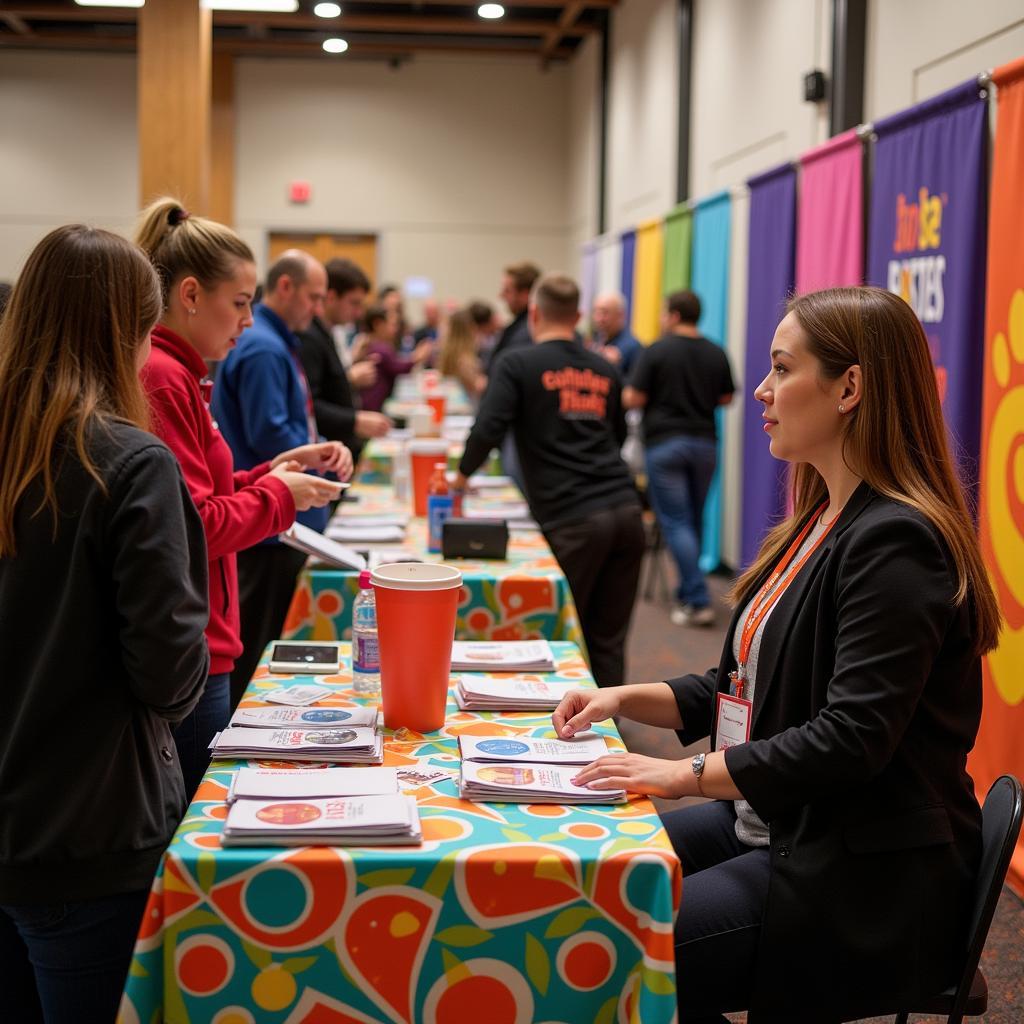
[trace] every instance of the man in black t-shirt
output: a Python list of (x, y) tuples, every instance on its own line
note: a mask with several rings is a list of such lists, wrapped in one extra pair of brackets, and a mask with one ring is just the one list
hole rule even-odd
[(715, 409), (731, 402), (734, 386), (729, 362), (724, 350), (701, 335), (696, 327), (701, 313), (700, 299), (691, 291), (677, 291), (668, 297), (664, 317), (667, 333), (639, 356), (623, 398), (627, 408), (642, 408), (649, 499), (679, 572), (678, 602), (670, 614), (674, 624), (709, 626), (715, 621), (704, 576), (699, 567), (701, 528), (704, 504), (716, 467)]
[(624, 645), (637, 589), (644, 542), (639, 502), (628, 469), (618, 453), (626, 434), (618, 373), (606, 359), (583, 348), (572, 336), (579, 317), (579, 289), (569, 277), (552, 274), (538, 283), (529, 307), (529, 327), (534, 344), (509, 350), (496, 362), (460, 464), (456, 487), (464, 487), (468, 476), (478, 469), (511, 428), (517, 445), (528, 503), (570, 584), (590, 656), (593, 674), (599, 685), (618, 685), (624, 679)]

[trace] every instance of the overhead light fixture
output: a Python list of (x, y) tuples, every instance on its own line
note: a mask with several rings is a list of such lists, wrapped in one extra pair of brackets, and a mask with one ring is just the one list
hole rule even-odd
[(478, 14), (481, 18), (493, 20), (502, 18), (505, 13), (505, 9), (500, 3), (483, 3), (478, 8)]
[(298, 0), (202, 0), (202, 7), (209, 10), (220, 11), (271, 13), (295, 13), (299, 8)]
[(140, 8), (144, 6), (145, 0), (74, 0), (78, 6), (94, 7), (125, 8)]
[(342, 10), (339, 4), (332, 2), (322, 2), (316, 4), (314, 8), (314, 14), (319, 17), (324, 18), (335, 18), (341, 15)]
[(334, 54), (344, 53), (349, 47), (348, 42), (341, 38), (329, 38), (323, 41), (322, 47), (326, 52)]

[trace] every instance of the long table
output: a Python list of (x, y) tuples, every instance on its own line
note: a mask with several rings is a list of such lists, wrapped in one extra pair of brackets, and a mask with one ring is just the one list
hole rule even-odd
[[(463, 574), (456, 629), (456, 638), (467, 640), (556, 639), (584, 643), (569, 583), (539, 530), (513, 530), (506, 561), (456, 560), (452, 562)], [(308, 564), (301, 573), (282, 633), (289, 639), (347, 639), (351, 637), (352, 606), (358, 590), (358, 573)], [(337, 515), (344, 518), (349, 507), (358, 513), (389, 512), (397, 509), (390, 487), (360, 484), (354, 490), (360, 500), (354, 505), (342, 504)], [(412, 519), (403, 545), (427, 561), (441, 561), (440, 556), (426, 553), (426, 523), (421, 519)], [(521, 495), (513, 486), (488, 492), (498, 501), (521, 500)]]
[[(526, 1024), (557, 1021), (658, 1024), (676, 1019), (673, 924), (681, 893), (681, 868), (651, 803), (639, 797), (622, 806), (474, 804), (457, 797), (458, 735), (552, 736), (549, 714), (460, 713), (450, 696), (444, 730), (424, 735), (402, 730), (385, 735), (385, 764), (446, 773), (441, 780), (414, 788), (425, 837), (420, 847), (221, 848), (229, 779), (241, 762), (214, 762), (162, 860), (151, 891), (126, 986), (119, 1024), (199, 1024), (371, 1024), (376, 1021), (409, 1024)], [(593, 685), (578, 648), (553, 642), (558, 678)], [(347, 671), (323, 680), (334, 692), (324, 703), (335, 707), (360, 704)], [(269, 675), (265, 657), (242, 703), (259, 707), (262, 693), (286, 681)], [(622, 743), (610, 721), (595, 727), (616, 748)]]

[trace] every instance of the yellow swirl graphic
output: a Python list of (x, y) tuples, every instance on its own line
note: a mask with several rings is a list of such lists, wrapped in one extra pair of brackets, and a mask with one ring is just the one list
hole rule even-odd
[[(993, 564), (988, 565), (995, 585), (1001, 585), (1019, 605), (1024, 605), (1024, 524), (1014, 514), (1024, 506), (1024, 384), (1013, 384), (1024, 368), (1024, 290), (1016, 290), (1010, 303), (1007, 335), (1000, 333), (993, 339), (990, 370), (1000, 391), (990, 425), (985, 473), (986, 485), (985, 500)], [(1017, 625), (1005, 622), (998, 648), (987, 657), (993, 683), (1001, 696), (1010, 706), (1024, 701), (1024, 623)]]

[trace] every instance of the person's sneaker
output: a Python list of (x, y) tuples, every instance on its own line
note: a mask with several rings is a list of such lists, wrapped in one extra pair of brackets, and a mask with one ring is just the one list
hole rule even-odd
[(700, 627), (707, 627), (713, 625), (716, 617), (714, 610), (710, 605), (698, 608), (691, 605), (682, 605), (673, 608), (670, 614), (670, 621), (675, 625), (680, 625)]

